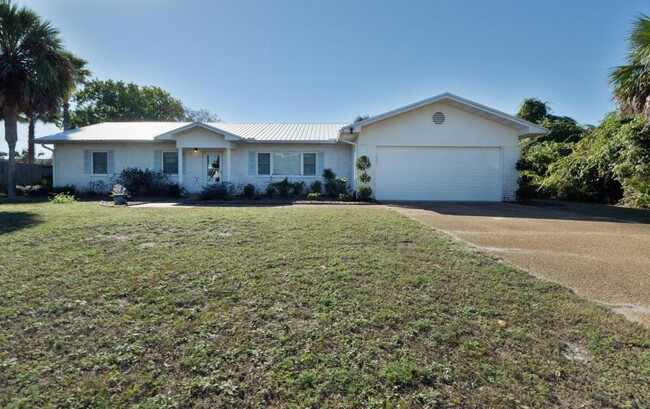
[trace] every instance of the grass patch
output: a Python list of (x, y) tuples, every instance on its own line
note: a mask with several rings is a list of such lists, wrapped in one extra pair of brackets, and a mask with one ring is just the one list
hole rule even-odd
[(650, 332), (598, 306), (581, 300), (562, 287), (537, 280), (383, 207), (196, 208), (192, 209), (105, 208), (93, 203), (72, 203), (61, 207), (44, 203), (0, 206), (0, 226), (6, 226), (0, 239), (0, 407), (371, 407), (557, 407), (648, 407), (650, 392)]

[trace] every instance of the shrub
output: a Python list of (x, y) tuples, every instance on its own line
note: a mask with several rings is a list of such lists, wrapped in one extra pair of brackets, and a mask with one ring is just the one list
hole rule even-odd
[(351, 201), (352, 199), (353, 198), (349, 195), (345, 193), (341, 193), (340, 195), (339, 193), (338, 199), (342, 201)]
[(322, 194), (322, 182), (319, 180), (314, 180), (310, 185), (310, 193), (316, 193), (320, 195), (321, 192)]
[(177, 183), (173, 183), (168, 185), (167, 190), (167, 196), (177, 198), (182, 196), (183, 194), (183, 189), (181, 185)]
[(365, 201), (370, 199), (372, 195), (372, 189), (370, 186), (366, 185), (361, 185), (363, 186), (359, 186), (358, 191), (359, 197), (360, 199)]
[(267, 187), (266, 192), (267, 196), (274, 198), (278, 197), (280, 196), (280, 192), (278, 188), (272, 184), (269, 184)]
[(122, 170), (116, 179), (116, 182), (126, 187), (129, 192), (134, 196), (162, 196), (167, 193), (170, 184), (168, 176), (163, 172), (159, 170), (141, 169), (134, 167), (130, 167)]
[(267, 188), (267, 194), (270, 196), (275, 197), (279, 196), (284, 197), (300, 196), (303, 192), (305, 187), (304, 181), (296, 182), (290, 182), (287, 177), (281, 181), (272, 183), (271, 182)]
[(218, 183), (213, 183), (203, 186), (202, 190), (199, 196), (200, 200), (224, 200), (228, 197), (234, 196), (235, 190), (236, 190), (234, 184), (227, 182), (216, 182)]
[(256, 190), (255, 186), (253, 184), (249, 183), (250, 184), (245, 185), (243, 189), (243, 193), (245, 197), (249, 198), (253, 198), (255, 196)]
[(51, 189), (51, 193), (56, 194), (63, 193), (67, 195), (74, 195), (76, 192), (76, 185), (73, 185), (69, 184), (59, 187), (55, 187)]
[(314, 199), (319, 199), (321, 197), (321, 193), (312, 193), (314, 192), (307, 194), (307, 199), (316, 200)]
[(336, 178), (336, 176), (335, 172), (331, 169), (327, 168), (328, 169), (324, 169), (322, 176), (325, 181), (330, 180)]
[(57, 193), (50, 201), (51, 203), (56, 204), (66, 204), (71, 203), (75, 201), (75, 197), (72, 195), (67, 194), (63, 193)]
[(365, 155), (358, 158), (355, 163), (357, 170), (361, 171), (361, 174), (359, 176), (359, 180), (362, 184), (357, 190), (360, 199), (366, 201), (370, 199), (372, 195), (372, 188), (367, 184), (371, 181), (371, 177), (367, 172), (371, 165), (370, 159)]
[(87, 188), (84, 193), (94, 196), (103, 195), (107, 194), (111, 191), (108, 185), (104, 180), (93, 180), (88, 183)]
[(344, 178), (337, 177), (334, 171), (330, 169), (325, 169), (322, 175), (325, 182), (325, 189), (328, 195), (332, 197), (338, 197), (342, 194), (347, 194), (348, 190), (348, 179)]
[(49, 195), (49, 190), (46, 186), (38, 185), (29, 185), (27, 186), (16, 186), (16, 192), (20, 195), (34, 197), (41, 197)]
[(355, 163), (355, 165), (358, 170), (365, 171), (371, 167), (371, 163), (369, 158), (367, 156), (363, 155), (363, 156), (358, 157)]

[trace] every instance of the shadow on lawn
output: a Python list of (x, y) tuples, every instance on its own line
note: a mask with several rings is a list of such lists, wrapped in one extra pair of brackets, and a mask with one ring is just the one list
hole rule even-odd
[(0, 234), (8, 233), (27, 228), (32, 227), (42, 222), (42, 221), (36, 214), (28, 212), (10, 212), (0, 211)]

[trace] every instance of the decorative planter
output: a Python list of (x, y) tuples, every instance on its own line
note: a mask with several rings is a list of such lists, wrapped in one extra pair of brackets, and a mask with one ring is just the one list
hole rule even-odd
[(127, 205), (127, 195), (113, 195), (114, 203), (116, 205)]

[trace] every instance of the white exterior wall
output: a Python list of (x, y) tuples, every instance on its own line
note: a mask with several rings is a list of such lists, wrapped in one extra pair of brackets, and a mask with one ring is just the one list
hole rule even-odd
[[(316, 152), (323, 152), (324, 156), (324, 161), (323, 168), (330, 168), (340, 177), (348, 178), (352, 187), (352, 146), (343, 144), (248, 144), (240, 143), (237, 149), (231, 150), (233, 169), (232, 167), (233, 179), (236, 183), (246, 184), (250, 183), (256, 186), (257, 190), (265, 190), (267, 185), (271, 182), (275, 182), (284, 179), (284, 176), (255, 175), (250, 175), (248, 171), (249, 151), (260, 152), (303, 152), (307, 153)], [(317, 174), (313, 176), (288, 177), (290, 181), (295, 181), (304, 180), (307, 186), (315, 180), (322, 180), (322, 176), (318, 171), (320, 167), (317, 163)]]
[[(55, 149), (54, 161), (55, 182), (56, 186), (75, 185), (81, 190), (88, 189), (90, 182), (103, 181), (108, 187), (112, 186), (114, 177), (125, 167), (154, 168), (154, 151), (178, 151), (175, 142), (164, 143), (153, 142), (151, 143), (74, 143), (56, 144)], [(350, 145), (338, 144), (257, 144), (226, 142), (231, 147), (231, 182), (243, 185), (251, 182), (261, 191), (265, 190), (269, 182), (283, 180), (284, 176), (260, 176), (249, 173), (249, 151), (262, 152), (323, 152), (324, 163), (323, 168), (331, 168), (338, 176), (352, 179), (352, 150)], [(183, 185), (191, 193), (199, 192), (203, 184), (203, 177), (207, 170), (203, 166), (203, 154), (207, 152), (219, 152), (222, 156), (222, 180), (227, 180), (226, 150), (210, 142), (207, 149), (201, 147), (200, 142), (206, 142), (202, 138), (182, 141), (182, 136), (178, 143), (184, 145)], [(96, 151), (114, 151), (114, 175), (96, 175), (84, 173), (84, 154), (85, 150)], [(290, 180), (304, 180), (307, 186), (314, 180), (322, 180), (321, 174), (314, 176), (289, 177)], [(178, 182), (178, 175), (170, 175), (171, 182)], [(223, 141), (221, 136), (212, 134), (214, 139)], [(193, 151), (194, 146), (198, 148), (198, 152)], [(317, 169), (322, 168), (318, 164)]]
[[(372, 166), (369, 173), (374, 176), (376, 169), (382, 164), (377, 162), (377, 146), (405, 146), (416, 147), (420, 146), (463, 147), (497, 147), (501, 149), (501, 172), (503, 195), (503, 200), (514, 200), (517, 187), (518, 174), (515, 165), (519, 157), (519, 141), (517, 131), (511, 128), (443, 103), (436, 103), (381, 121), (364, 126), (357, 139), (358, 147), (358, 156), (366, 155), (370, 158)], [(432, 122), (432, 115), (436, 112), (441, 112), (446, 116), (443, 124), (437, 125)], [(374, 181), (371, 179), (371, 187), (375, 190)]]
[[(174, 143), (88, 143), (65, 143), (55, 145), (54, 166), (54, 180), (56, 186), (74, 185), (80, 190), (86, 190), (91, 182), (103, 181), (110, 188), (116, 175), (123, 169), (127, 167), (133, 167), (154, 169), (154, 151), (177, 151)], [(114, 151), (114, 173), (109, 175), (97, 175), (84, 173), (84, 154), (85, 150), (96, 151)], [(177, 176), (169, 175), (173, 183), (178, 181)]]

